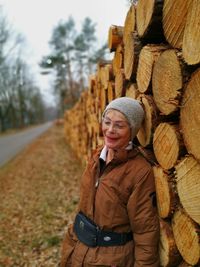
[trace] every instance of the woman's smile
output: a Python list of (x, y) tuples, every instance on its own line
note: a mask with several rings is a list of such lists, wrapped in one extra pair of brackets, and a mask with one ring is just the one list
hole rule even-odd
[(117, 137), (109, 136), (105, 136), (106, 142), (108, 143), (112, 143), (116, 142), (119, 138)]

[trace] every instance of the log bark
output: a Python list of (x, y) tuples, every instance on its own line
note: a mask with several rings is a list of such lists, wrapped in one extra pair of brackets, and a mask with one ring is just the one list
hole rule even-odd
[(170, 169), (174, 167), (177, 161), (184, 153), (185, 152), (184, 145), (178, 126), (170, 124), (171, 123), (161, 122), (157, 127), (154, 133), (153, 140), (153, 148), (155, 155), (156, 158), (159, 164), (166, 170)]
[(194, 72), (190, 80), (186, 86), (182, 100), (180, 112), (180, 125), (185, 145), (189, 153), (193, 155), (199, 162), (200, 160), (200, 112), (199, 114), (200, 107), (200, 103), (199, 99), (200, 95), (200, 67), (198, 70)]
[(171, 0), (166, 0), (164, 1), (163, 10), (163, 28), (165, 37), (168, 42), (172, 47), (177, 48), (182, 48), (183, 38), (186, 21), (188, 11), (191, 5), (192, 0), (175, 0), (177, 1)]
[(161, 166), (154, 166), (153, 169), (154, 174), (155, 178), (156, 192), (157, 200), (158, 212), (161, 219), (170, 218), (173, 214), (176, 208), (177, 198), (177, 197), (174, 190), (175, 184), (175, 182), (171, 178), (169, 172), (165, 171)]
[(162, 23), (162, 15), (163, 1), (161, 0), (139, 0), (137, 5), (136, 12), (136, 20), (137, 30), (139, 37), (144, 40), (142, 41), (145, 43), (160, 43), (164, 41), (165, 40), (163, 32)]
[(144, 147), (148, 146), (148, 145), (152, 144), (153, 133), (155, 129), (159, 122), (159, 119), (158, 110), (156, 106), (152, 97), (153, 96), (141, 94), (136, 98), (140, 100), (143, 106), (145, 113), (145, 118), (143, 122), (142, 126), (139, 131), (137, 135), (137, 138), (140, 144)]
[(167, 267), (176, 266), (181, 262), (182, 258), (177, 248), (174, 238), (172, 229), (169, 223), (161, 219), (160, 222), (160, 239), (159, 248), (160, 262), (160, 266)]
[(158, 108), (164, 115), (168, 115), (174, 112), (178, 109), (179, 104), (181, 95), (181, 91), (183, 84), (183, 80), (182, 73), (181, 64), (177, 55), (176, 50), (170, 49), (163, 52), (159, 57), (155, 63), (153, 71), (152, 80), (152, 89), (154, 100)]
[(183, 51), (183, 57), (188, 64), (192, 65), (200, 63), (200, 32), (199, 28), (200, 22), (200, 1), (198, 0), (193, 0), (190, 7), (188, 11), (186, 23), (184, 32), (182, 49)]
[(138, 56), (140, 52), (142, 47), (139, 39), (136, 32), (135, 32), (131, 34), (130, 34), (126, 37), (126, 41), (124, 44), (124, 69), (125, 77), (127, 80), (131, 80), (136, 81), (136, 75), (138, 63)]
[(177, 191), (179, 196), (180, 202), (183, 207), (187, 213), (193, 220), (199, 224), (200, 224), (200, 170), (200, 164), (191, 156), (185, 156), (175, 167), (175, 174), (177, 187)]
[(110, 26), (108, 34), (108, 47), (110, 51), (111, 52), (115, 51), (118, 45), (122, 42), (123, 38), (123, 27), (121, 26), (111, 25), (113, 26)]
[(126, 16), (124, 25), (123, 38), (123, 43), (125, 44), (127, 41), (128, 36), (134, 32), (135, 30), (135, 5), (132, 4), (129, 9)]
[(199, 226), (185, 213), (183, 209), (179, 208), (175, 213), (172, 219), (172, 227), (176, 244), (180, 253), (185, 261), (189, 264), (194, 265), (198, 265), (200, 262), (200, 249), (199, 230)]
[(151, 91), (151, 83), (153, 67), (155, 62), (158, 58), (158, 57), (161, 53), (162, 52), (167, 49), (167, 46), (161, 45), (147, 45), (143, 47), (139, 55), (138, 66), (136, 75), (136, 79), (138, 87), (138, 90), (142, 93), (150, 93)]

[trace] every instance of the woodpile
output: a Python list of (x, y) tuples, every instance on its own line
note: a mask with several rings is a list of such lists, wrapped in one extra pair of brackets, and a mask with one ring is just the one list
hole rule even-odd
[(182, 267), (187, 266), (200, 266), (200, 151), (200, 33), (200, 0), (139, 0), (136, 4), (132, 4), (125, 17), (124, 26), (111, 26), (108, 32), (108, 46), (114, 58), (110, 61), (99, 62), (96, 73), (89, 76), (88, 90), (83, 92), (79, 102), (70, 110), (65, 112), (65, 135), (68, 142), (81, 160), (85, 162), (93, 149), (103, 144), (101, 129), (100, 125), (102, 113), (106, 105), (112, 100), (118, 97), (127, 96), (140, 100), (145, 110), (145, 119), (142, 127), (137, 136), (137, 140), (141, 146), (151, 150), (154, 154), (156, 160), (153, 168), (155, 176), (158, 211), (159, 212), (161, 233), (160, 238), (160, 264), (165, 267), (176, 266)]

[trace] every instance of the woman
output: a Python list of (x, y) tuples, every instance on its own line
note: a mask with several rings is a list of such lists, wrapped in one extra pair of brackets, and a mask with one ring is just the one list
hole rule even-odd
[(62, 254), (61, 267), (82, 267), (104, 266), (117, 267), (139, 267), (144, 266), (159, 267), (158, 245), (159, 235), (159, 223), (154, 200), (155, 194), (155, 190), (154, 179), (151, 165), (133, 144), (132, 141), (136, 135), (140, 128), (144, 117), (144, 112), (142, 107), (138, 101), (127, 97), (122, 97), (111, 101), (104, 111), (102, 121), (102, 129), (104, 140), (104, 147), (96, 151), (89, 162), (83, 175), (81, 185), (81, 192), (77, 215), (74, 224), (70, 226), (62, 247)]

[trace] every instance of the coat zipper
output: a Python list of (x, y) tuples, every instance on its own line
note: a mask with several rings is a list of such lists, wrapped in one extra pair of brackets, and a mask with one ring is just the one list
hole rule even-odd
[(105, 175), (105, 174), (107, 170), (110, 166), (111, 162), (109, 162), (105, 167), (101, 175), (98, 174), (98, 178), (96, 180), (95, 185), (96, 190), (97, 189), (101, 181)]

